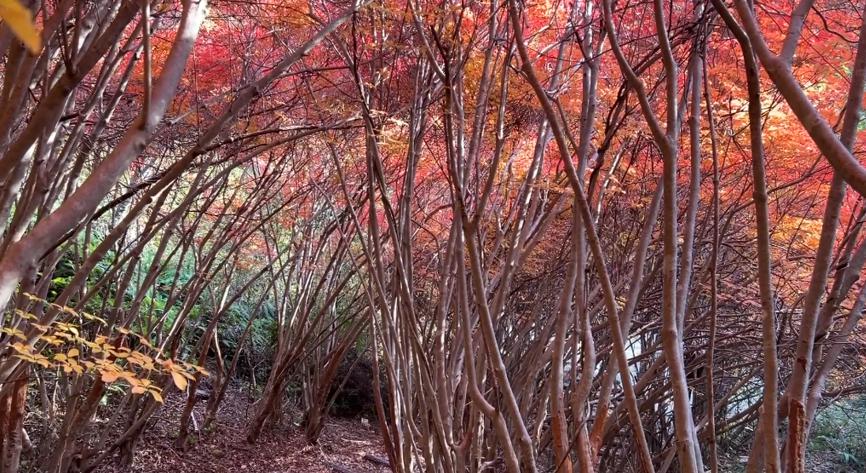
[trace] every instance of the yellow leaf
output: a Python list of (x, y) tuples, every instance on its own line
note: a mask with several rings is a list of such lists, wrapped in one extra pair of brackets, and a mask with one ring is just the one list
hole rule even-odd
[(17, 329), (18, 328), (3, 328), (0, 332), (5, 333), (18, 339), (23, 341), (27, 341), (27, 338), (22, 331)]
[(99, 321), (102, 325), (106, 325), (107, 323), (105, 320), (99, 317), (92, 314), (90, 314), (86, 312), (81, 312), (81, 313), (85, 319)]
[(137, 378), (133, 372), (125, 371), (121, 374), (122, 378), (127, 381), (130, 385), (135, 386), (139, 385), (141, 383), (139, 383)]
[(119, 378), (120, 374), (121, 373), (105, 371), (103, 372), (102, 373), (101, 380), (106, 383), (111, 383), (115, 381)]
[(153, 347), (147, 338), (147, 337), (134, 333), (132, 334), (137, 337), (142, 345), (143, 345), (149, 348), (153, 348)]
[(33, 363), (36, 359), (31, 356), (26, 354), (16, 354), (15, 357), (31, 363)]
[(161, 404), (164, 402), (162, 397), (161, 394), (156, 391), (152, 390), (147, 391), (154, 399), (155, 400)]
[(173, 370), (171, 373), (174, 384), (182, 391), (186, 389), (188, 383), (186, 378)]
[(71, 348), (67, 353), (67, 355), (69, 358), (73, 358), (79, 356), (80, 353), (78, 349), (76, 348)]
[(53, 356), (54, 361), (63, 362), (67, 360), (67, 356), (61, 353), (58, 353)]
[(145, 387), (141, 386), (134, 386), (131, 391), (135, 394), (140, 394), (145, 392), (146, 391)]
[(72, 359), (68, 359), (66, 364), (64, 365), (71, 367), (75, 372), (80, 374), (84, 372), (82, 367), (76, 360)]

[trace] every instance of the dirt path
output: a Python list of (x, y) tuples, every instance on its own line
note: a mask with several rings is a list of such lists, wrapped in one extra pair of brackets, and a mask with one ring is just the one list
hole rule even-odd
[[(168, 473), (222, 473), (231, 472), (286, 473), (300, 472), (321, 473), (340, 471), (359, 473), (377, 473), (389, 470), (363, 458), (369, 454), (381, 458), (385, 457), (379, 436), (373, 427), (364, 425), (360, 419), (332, 419), (327, 422), (318, 445), (308, 445), (300, 429), (284, 427), (263, 432), (258, 442), (251, 445), (245, 441), (245, 426), (252, 409), (245, 393), (235, 391), (227, 394), (216, 426), (211, 432), (200, 433), (185, 453), (173, 447), (181, 401), (179, 396), (167, 400), (163, 411), (158, 415), (160, 420), (148, 430), (138, 447), (132, 466), (128, 468), (108, 463), (98, 469), (96, 473)], [(196, 409), (196, 418), (201, 421), (204, 407), (202, 401)]]

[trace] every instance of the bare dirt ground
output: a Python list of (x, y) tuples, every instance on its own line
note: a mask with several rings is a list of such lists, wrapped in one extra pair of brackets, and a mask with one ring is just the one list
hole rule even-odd
[[(389, 470), (366, 459), (364, 455), (372, 455), (381, 459), (386, 457), (374, 423), (368, 426), (359, 419), (329, 419), (317, 445), (308, 445), (300, 428), (283, 426), (264, 431), (256, 444), (248, 444), (245, 439), (247, 421), (253, 410), (246, 393), (230, 390), (227, 394), (216, 425), (210, 432), (200, 432), (191, 436), (194, 440), (185, 452), (174, 448), (178, 415), (182, 400), (177, 396), (166, 400), (166, 405), (159, 415), (160, 420), (146, 432), (136, 451), (133, 464), (129, 467), (108, 463), (97, 469), (97, 473), (168, 473), (224, 473), (228, 472), (281, 473), (305, 472), (316, 473), (347, 472), (358, 473), (377, 473)], [(196, 418), (200, 424), (202, 418), (205, 401), (196, 407)]]

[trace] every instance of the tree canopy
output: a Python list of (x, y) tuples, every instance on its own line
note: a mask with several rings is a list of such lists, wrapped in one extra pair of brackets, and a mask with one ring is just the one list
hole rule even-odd
[[(843, 406), (866, 406), (863, 269), (866, 262), (863, 94), (866, 80), (866, 6), (843, 0), (487, 0), (474, 2), (403, 0), (0, 0), (0, 471), (90, 472), (114, 461), (130, 466), (141, 440), (157, 419), (172, 424), (175, 448), (183, 452), (200, 436), (219, 435), (220, 409), (235, 384), (249, 385), (255, 404), (243, 424), (247, 443), (297, 413), (306, 440), (316, 444), (347, 385), (363, 369), (370, 382), (355, 394), (366, 401), (390, 469), (397, 472), (598, 472), (813, 471), (815, 449), (844, 435), (817, 431)], [(844, 456), (845, 469), (866, 467), (866, 448)]]

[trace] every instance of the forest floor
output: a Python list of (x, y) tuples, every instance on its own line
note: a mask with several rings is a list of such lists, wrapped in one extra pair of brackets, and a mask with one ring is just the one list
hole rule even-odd
[[(136, 451), (133, 464), (127, 467), (108, 463), (97, 469), (95, 473), (194, 473), (216, 473), (239, 472), (262, 473), (291, 473), (295, 472), (328, 473), (339, 471), (358, 473), (377, 473), (389, 470), (364, 458), (365, 454), (386, 459), (379, 435), (372, 424), (368, 426), (359, 419), (344, 419), (332, 418), (327, 421), (318, 445), (309, 445), (301, 429), (293, 426), (283, 426), (265, 430), (255, 444), (249, 444), (245, 438), (247, 421), (253, 413), (252, 403), (247, 393), (235, 389), (227, 391), (215, 426), (209, 431), (191, 435), (193, 441), (185, 452), (174, 448), (178, 420), (183, 400), (177, 395), (168, 398), (156, 424), (147, 430)], [(201, 422), (206, 401), (200, 401), (196, 408), (196, 419)]]
[[(249, 393), (234, 386), (227, 391), (215, 425), (207, 432), (192, 432), (187, 450), (183, 451), (174, 447), (180, 414), (185, 398), (177, 393), (167, 398), (162, 410), (155, 417), (155, 422), (146, 431), (136, 449), (132, 465), (118, 465), (111, 459), (96, 469), (95, 473), (356, 473), (382, 473), (390, 470), (369, 460), (364, 456), (372, 456), (379, 459), (387, 458), (374, 422), (366, 422), (359, 418), (329, 418), (317, 445), (311, 445), (306, 441), (302, 429), (291, 423), (300, 417), (289, 408), (284, 423), (278, 427), (264, 430), (255, 445), (246, 441), (246, 428), (253, 411), (253, 400)], [(807, 471), (813, 473), (844, 473), (857, 471), (839, 463), (837, 455), (826, 452), (809, 452)], [(731, 454), (722, 456), (722, 471), (728, 473), (742, 473), (747, 456)], [(36, 472), (32, 453), (24, 458), (23, 471)], [(195, 408), (195, 417), (199, 425), (203, 418), (206, 401), (200, 401)], [(30, 432), (38, 433), (37, 422), (32, 417), (25, 421)]]

